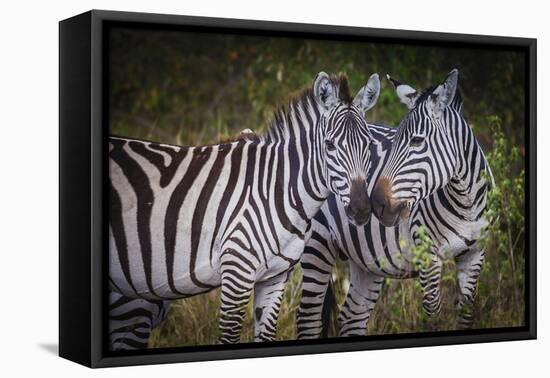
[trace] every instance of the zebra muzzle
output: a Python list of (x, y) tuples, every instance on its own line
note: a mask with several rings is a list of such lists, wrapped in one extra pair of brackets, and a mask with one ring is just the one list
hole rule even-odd
[(370, 200), (368, 196), (367, 187), (365, 180), (357, 179), (352, 181), (350, 192), (350, 202), (345, 208), (346, 214), (352, 223), (358, 226), (361, 226), (365, 224), (370, 220), (371, 212), (371, 207)]
[(379, 219), (381, 223), (387, 227), (391, 227), (397, 225), (400, 221), (408, 216), (408, 209), (407, 202), (394, 199), (391, 192), (391, 185), (388, 179), (384, 177), (381, 177), (376, 184), (372, 193), (371, 200), (374, 214)]

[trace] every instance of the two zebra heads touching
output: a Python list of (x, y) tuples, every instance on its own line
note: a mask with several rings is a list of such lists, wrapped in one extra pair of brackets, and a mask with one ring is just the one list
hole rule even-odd
[[(150, 332), (165, 317), (172, 300), (189, 297), (221, 287), (219, 323), (220, 343), (238, 343), (247, 304), (253, 295), (255, 341), (273, 341), (285, 285), (294, 266), (300, 262), (303, 272), (301, 304), (297, 313), (298, 339), (321, 336), (323, 304), (337, 256), (344, 256), (349, 263), (350, 287), (338, 318), (340, 336), (365, 335), (368, 321), (385, 279), (418, 277), (423, 290), (422, 305), (429, 315), (440, 311), (440, 290), (443, 259), (454, 258), (457, 267), (458, 305), (457, 328), (470, 328), (473, 321), (473, 303), (484, 254), (480, 241), (488, 223), (483, 215), (492, 178), (487, 161), (462, 112), (462, 102), (457, 90), (458, 70), (452, 70), (443, 82), (420, 92), (389, 77), (399, 98), (410, 109), (397, 128), (367, 123), (364, 114), (376, 104), (380, 89), (380, 78), (374, 73), (352, 100), (346, 77), (318, 73), (312, 87), (303, 91), (275, 113), (265, 135), (247, 134), (228, 143), (198, 147), (183, 147), (119, 137), (110, 137), (110, 308), (109, 329), (112, 350), (146, 348)], [(431, 238), (427, 263), (419, 264), (413, 253), (414, 246), (420, 244), (420, 228)]]

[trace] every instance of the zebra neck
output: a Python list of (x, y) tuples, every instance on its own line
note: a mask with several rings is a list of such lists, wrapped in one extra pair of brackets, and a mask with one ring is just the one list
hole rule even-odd
[[(271, 149), (271, 153), (277, 155), (277, 159), (267, 161), (264, 170), (268, 172), (275, 172), (276, 176), (284, 181), (284, 186), (279, 188), (285, 199), (286, 208), (308, 224), (321, 207), (330, 194), (324, 175), (321, 163), (320, 148), (316, 137), (302, 139), (291, 138), (273, 143), (267, 143), (267, 147)], [(313, 136), (314, 131), (305, 133)]]
[(301, 218), (309, 222), (318, 211), (330, 194), (326, 181), (322, 164), (323, 159), (321, 155), (323, 139), (319, 121), (323, 110), (308, 91), (304, 97), (291, 102), (287, 108), (281, 109), (277, 112), (266, 134), (260, 138), (280, 157), (270, 166), (266, 166), (265, 170), (272, 170), (284, 165), (284, 172), (279, 173), (284, 177), (287, 187), (285, 191), (291, 208), (298, 212)]
[(466, 125), (467, 132), (465, 140), (466, 146), (462, 151), (459, 161), (457, 174), (453, 177), (443, 191), (456, 212), (469, 220), (475, 221), (479, 220), (486, 206), (486, 201), (490, 183), (490, 171), (486, 160), (482, 150), (476, 140), (471, 129)]

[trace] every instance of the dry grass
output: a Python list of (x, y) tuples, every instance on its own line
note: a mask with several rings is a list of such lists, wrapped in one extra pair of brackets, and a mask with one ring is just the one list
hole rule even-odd
[[(219, 303), (220, 289), (216, 289), (206, 294), (200, 295), (186, 299), (175, 301), (172, 305), (168, 318), (152, 333), (149, 346), (153, 348), (196, 345), (209, 345), (216, 344), (219, 335), (218, 326)], [(301, 293), (301, 269), (297, 267), (286, 286), (278, 324), (277, 340), (290, 340), (295, 339), (296, 335), (295, 319)], [(252, 342), (254, 337), (252, 310), (252, 302), (248, 303), (246, 316), (241, 337), (241, 342)]]

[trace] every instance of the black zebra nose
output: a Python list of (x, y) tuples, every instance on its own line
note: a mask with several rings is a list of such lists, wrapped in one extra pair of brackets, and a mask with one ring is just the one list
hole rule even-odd
[(371, 210), (371, 206), (367, 191), (367, 186), (365, 180), (358, 179), (352, 181), (350, 192), (350, 200), (349, 205), (345, 207), (346, 214), (355, 225), (360, 226), (366, 224), (370, 220)]

